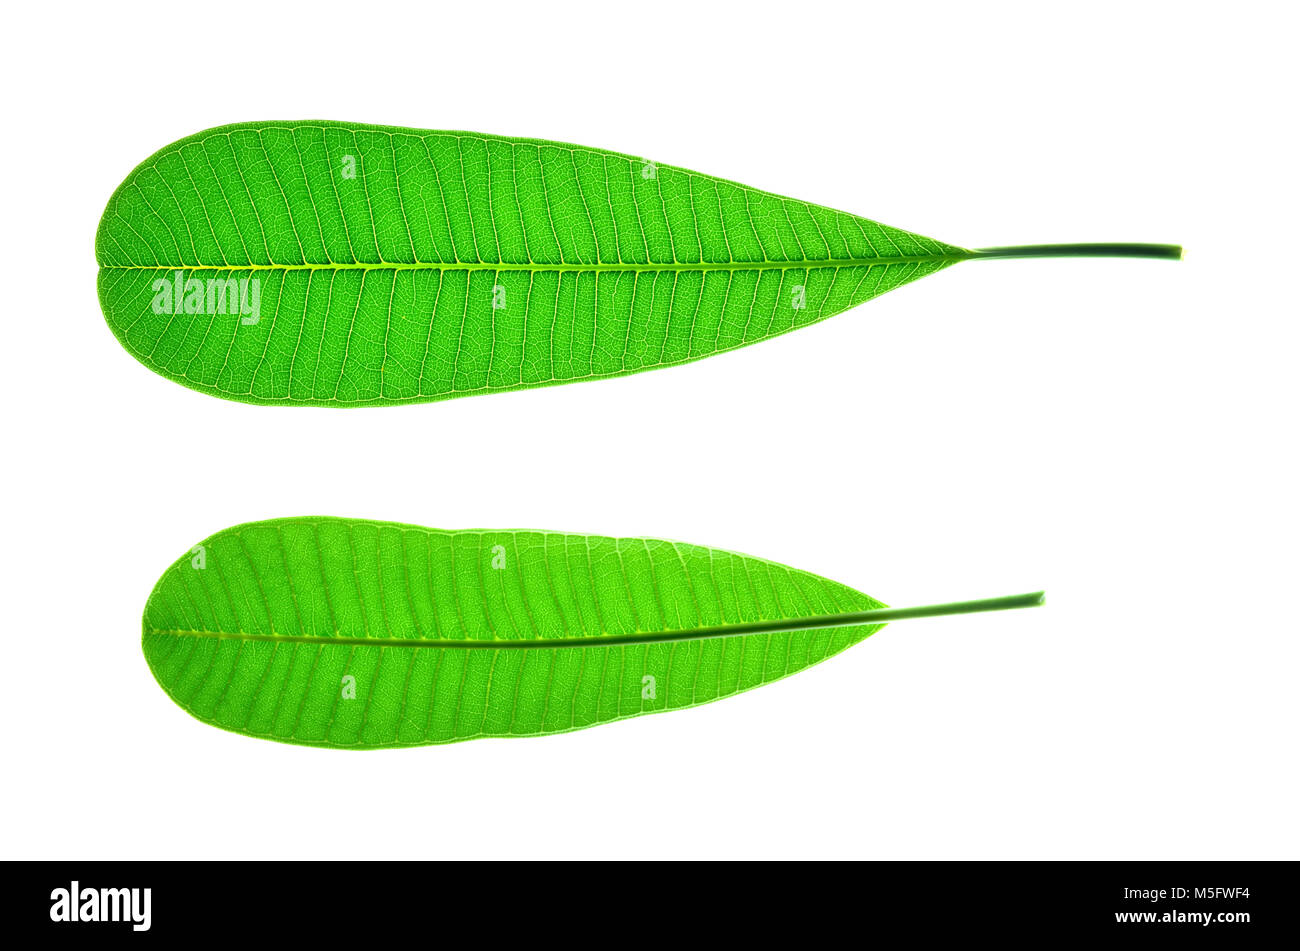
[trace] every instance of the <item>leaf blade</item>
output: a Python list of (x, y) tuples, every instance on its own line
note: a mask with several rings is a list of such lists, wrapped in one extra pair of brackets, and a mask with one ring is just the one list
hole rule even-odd
[[(299, 405), (391, 405), (614, 376), (688, 362), (805, 327), (971, 255), (967, 251), (865, 219), (669, 166), (649, 166), (632, 156), (543, 141), (346, 124), (280, 122), (223, 127), (187, 138), (145, 160), (110, 199), (96, 239), (101, 305), (119, 342), (152, 370), (199, 391), (248, 402)], [(274, 310), (251, 323), (228, 314), (153, 312), (155, 281), (177, 272), (205, 286), (236, 274), (266, 282), (260, 295)], [(343, 178), (339, 158), (351, 155), (359, 164), (355, 179)]]
[[(322, 518), (280, 519), (238, 526), (204, 540), (201, 570), (187, 553), (164, 574), (145, 608), (143, 647), (154, 676), (176, 703), (204, 722), (237, 732), (306, 745), (359, 748), (438, 744), (483, 736), (543, 735), (703, 703), (771, 682), (819, 662), (876, 632), (880, 624), (634, 645), (553, 648), (546, 643), (566, 635), (709, 628), (718, 624), (882, 607), (878, 601), (832, 581), (752, 557), (653, 539), (618, 539), (539, 532), (449, 532), (391, 523)], [(320, 642), (288, 644), (218, 636), (223, 632), (311, 631)], [(415, 646), (429, 636), (482, 642), (481, 650)], [(492, 637), (533, 642), (530, 650), (497, 648)], [(355, 698), (343, 698), (343, 677), (354, 677)]]

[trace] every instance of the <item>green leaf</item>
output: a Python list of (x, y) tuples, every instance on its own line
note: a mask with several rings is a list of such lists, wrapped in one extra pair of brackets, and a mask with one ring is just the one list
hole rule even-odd
[(815, 322), (965, 258), (1008, 255), (1021, 249), (973, 252), (868, 220), (641, 158), (553, 142), (331, 122), (268, 122), (226, 126), (191, 136), (161, 150), (133, 171), (110, 199), (98, 231), (99, 296), (110, 327), (129, 352), (151, 369), (186, 386), (221, 397), (263, 404), (376, 405), (407, 403), (613, 376), (682, 363), (766, 339)]
[(695, 706), (783, 678), (856, 644), (892, 619), (1036, 605), (1042, 595), (896, 610), (839, 583), (754, 557), (669, 541), (529, 531), (446, 531), (393, 523), (332, 518), (285, 518), (245, 524), (215, 534), (179, 558), (161, 578), (144, 607), (143, 650), (158, 683), (179, 705), (204, 722), (244, 734), (298, 744), (345, 748), (381, 748), (444, 743), (480, 737), (528, 736), (563, 732), (644, 714)]

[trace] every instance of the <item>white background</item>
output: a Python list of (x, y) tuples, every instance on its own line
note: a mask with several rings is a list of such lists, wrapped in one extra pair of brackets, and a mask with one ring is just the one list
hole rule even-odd
[[(702, 4), (485, 5), (153, 4), (20, 5), (6, 13), (4, 69), (4, 482), (3, 856), (34, 858), (439, 857), (1298, 858), (1295, 366), (1297, 359), (1294, 8), (1257, 4), (816, 4)], [(968, 262), (789, 336), (687, 366), (608, 381), (388, 409), (265, 408), (212, 399), (149, 373), (116, 343), (97, 308), (92, 238), (108, 195), (138, 162), (174, 139), (233, 120), (324, 118), (548, 138), (629, 152), (835, 207), (964, 246), (1088, 240), (1182, 242), (1186, 261), (1077, 260)], [(837, 579), (898, 606), (1048, 589), (1041, 610), (899, 623), (822, 666), (718, 704), (551, 737), (356, 754), (280, 745), (222, 732), (191, 719), (158, 689), (140, 653), (140, 611), (157, 576), (194, 541), (237, 522), (299, 513), (373, 517), (448, 528), (507, 527), (666, 537), (753, 553)]]

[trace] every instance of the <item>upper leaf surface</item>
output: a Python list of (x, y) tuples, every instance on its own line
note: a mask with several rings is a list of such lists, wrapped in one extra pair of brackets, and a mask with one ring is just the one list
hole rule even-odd
[[(132, 172), (108, 203), (97, 237), (101, 300), (112, 329), (132, 353), (160, 373), (207, 393), (255, 402), (339, 405), (399, 403), (614, 375), (696, 359), (810, 324), (966, 256), (964, 250), (849, 214), (631, 156), (537, 140), (323, 122), (272, 122), (211, 129), (163, 149)], [(187, 312), (178, 301), (158, 312), (156, 282), (181, 271), (183, 282), (257, 278), (260, 290), (257, 320), (214, 310), (212, 299)]]

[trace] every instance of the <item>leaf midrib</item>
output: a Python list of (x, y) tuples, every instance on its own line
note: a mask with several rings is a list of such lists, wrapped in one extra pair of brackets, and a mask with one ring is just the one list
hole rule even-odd
[(301, 271), (327, 270), (346, 271), (389, 270), (393, 271), (414, 270), (519, 272), (638, 272), (695, 271), (802, 270), (822, 268), (867, 267), (917, 263), (956, 262), (974, 257), (971, 253), (953, 252), (945, 253), (880, 257), (791, 261), (626, 263), (604, 264), (561, 263), (495, 263), (485, 262), (463, 263), (434, 262), (398, 263), (366, 263), (203, 265), (178, 264), (136, 265), (100, 265), (100, 270), (125, 270), (148, 271), (171, 270), (196, 271)]
[(895, 613), (886, 608), (865, 611), (800, 618), (759, 621), (674, 631), (635, 632), (630, 634), (524, 639), (501, 639), (391, 638), (266, 634), (188, 629), (145, 628), (147, 634), (227, 640), (323, 645), (460, 649), (544, 649), (625, 646), (792, 632), (829, 628), (883, 624)]

